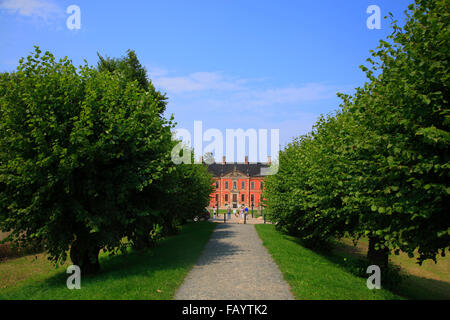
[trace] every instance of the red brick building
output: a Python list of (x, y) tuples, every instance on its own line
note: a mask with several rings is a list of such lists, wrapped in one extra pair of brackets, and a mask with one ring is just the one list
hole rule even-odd
[(264, 179), (270, 166), (270, 156), (268, 163), (249, 163), (247, 156), (244, 163), (227, 163), (224, 156), (222, 163), (214, 163), (208, 166), (208, 170), (214, 175), (213, 182), (214, 189), (210, 199), (210, 208), (215, 207), (219, 204), (219, 209), (239, 208), (242, 204), (250, 209), (253, 203), (255, 209), (259, 209), (262, 198), (262, 193), (264, 186)]

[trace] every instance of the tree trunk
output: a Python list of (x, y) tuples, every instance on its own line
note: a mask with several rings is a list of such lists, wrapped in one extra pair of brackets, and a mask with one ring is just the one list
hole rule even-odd
[(375, 245), (378, 244), (378, 245), (383, 244), (384, 240), (383, 242), (380, 237), (374, 236), (369, 236), (369, 247), (367, 255), (367, 257), (369, 261), (372, 265), (377, 265), (379, 266), (381, 270), (386, 270), (388, 266), (388, 264), (389, 252), (390, 252), (388, 247), (380, 248), (376, 249)]
[(79, 266), (82, 274), (87, 275), (97, 274), (100, 270), (100, 265), (98, 260), (98, 256), (100, 249), (97, 244), (91, 236), (87, 235), (88, 236), (81, 236), (75, 240), (71, 247), (70, 253), (70, 257), (74, 265)]
[(175, 221), (167, 221), (163, 227), (164, 229), (164, 235), (171, 236), (175, 235), (179, 233), (179, 230), (177, 225)]
[(147, 234), (146, 236), (136, 236), (133, 240), (133, 248), (139, 251), (154, 247), (153, 246), (150, 238)]

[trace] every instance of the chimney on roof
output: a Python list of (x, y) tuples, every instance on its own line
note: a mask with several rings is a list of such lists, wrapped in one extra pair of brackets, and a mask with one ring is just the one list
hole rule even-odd
[(271, 165), (271, 156), (267, 156), (268, 164)]
[(222, 164), (226, 164), (226, 156), (223, 156), (222, 160)]
[(245, 164), (248, 164), (248, 156), (245, 156)]

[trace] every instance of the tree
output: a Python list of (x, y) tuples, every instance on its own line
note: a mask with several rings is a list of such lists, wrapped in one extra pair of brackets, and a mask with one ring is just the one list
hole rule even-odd
[(115, 58), (103, 57), (98, 53), (97, 53), (99, 60), (97, 64), (97, 69), (102, 72), (109, 72), (113, 73), (115, 72), (121, 74), (127, 82), (137, 81), (139, 87), (152, 95), (157, 102), (156, 106), (160, 111), (161, 114), (165, 112), (167, 101), (166, 95), (156, 90), (150, 79), (148, 77), (146, 68), (142, 66), (137, 57), (135, 51), (131, 50), (127, 50), (126, 56), (119, 58)]
[(57, 61), (49, 51), (42, 54), (37, 46), (33, 54), (22, 60), (15, 73), (0, 77), (1, 84), (0, 109), (0, 230), (12, 231), (9, 240), (24, 244), (42, 238), (53, 262), (63, 262), (67, 257), (68, 248), (73, 263), (81, 267), (83, 273), (94, 273), (99, 270), (98, 255), (100, 249), (112, 252), (116, 250), (122, 237), (130, 234), (137, 219), (160, 214), (154, 211), (144, 196), (163, 179), (164, 175), (171, 167), (170, 151), (173, 145), (171, 130), (173, 123), (161, 115), (161, 95), (147, 91), (136, 81), (130, 81), (119, 72), (107, 72), (94, 69), (86, 65), (77, 70), (67, 58)]
[[(154, 246), (154, 241), (150, 236), (157, 225), (160, 229), (161, 235), (172, 235), (178, 233), (178, 227), (189, 219), (191, 219), (200, 212), (208, 205), (210, 195), (212, 191), (211, 181), (212, 177), (204, 164), (193, 164), (194, 157), (191, 151), (191, 164), (180, 164), (166, 163), (165, 168), (166, 172), (159, 182), (143, 192), (142, 196), (145, 201), (151, 208), (153, 215), (138, 217), (130, 227), (129, 237), (137, 249), (143, 249)], [(180, 142), (175, 140), (171, 142), (173, 148)]]
[(365, 172), (366, 195), (362, 198), (350, 197), (349, 205), (357, 203), (365, 208), (361, 217), (366, 227), (363, 231), (370, 238), (369, 258), (386, 261), (390, 249), (406, 251), (412, 258), (417, 250), (419, 263), (426, 259), (434, 259), (438, 253), (444, 254), (450, 243), (450, 227), (446, 206), (449, 201), (449, 113), (449, 65), (450, 53), (447, 49), (450, 45), (450, 12), (446, 1), (417, 0), (415, 4), (410, 5), (405, 26), (400, 29), (393, 20), (392, 26), (393, 32), (387, 41), (382, 41), (373, 54), (373, 59), (368, 59), (371, 68), (362, 67), (370, 81), (350, 99), (346, 99), (345, 104), (357, 123), (361, 125), (370, 138), (364, 147), (354, 150), (358, 157), (365, 160), (365, 167), (373, 170)]
[(446, 1), (417, 0), (406, 13), (407, 19), (403, 29), (397, 26), (396, 21), (392, 21), (393, 32), (386, 41), (382, 40), (369, 60), (370, 68), (362, 66), (369, 80), (363, 87), (358, 88), (353, 96), (340, 95), (343, 100), (340, 110), (334, 115), (320, 118), (311, 133), (294, 141), (280, 154), (280, 169), (277, 175), (269, 178), (266, 184), (266, 196), (272, 217), (281, 229), (317, 243), (348, 234), (356, 240), (363, 236), (369, 237), (368, 260), (386, 269), (390, 252), (404, 251), (412, 257), (417, 253), (418, 264), (427, 259), (435, 260), (438, 254), (444, 255), (450, 244), (450, 226), (446, 206), (450, 202), (449, 171), (449, 81), (450, 13)]
[(176, 226), (194, 217), (204, 210), (208, 205), (213, 188), (211, 183), (212, 179), (212, 175), (208, 172), (207, 167), (203, 164), (186, 164), (182, 163), (177, 165), (173, 173), (169, 178), (174, 180), (173, 187), (165, 190), (165, 194), (167, 207), (166, 208), (167, 214), (164, 216), (165, 220), (163, 223), (165, 229), (168, 234), (173, 234), (176, 230)]

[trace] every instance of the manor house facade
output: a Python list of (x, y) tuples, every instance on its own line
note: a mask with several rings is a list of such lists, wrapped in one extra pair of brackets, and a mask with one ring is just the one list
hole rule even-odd
[(227, 163), (224, 155), (222, 163), (215, 163), (208, 165), (209, 172), (213, 174), (213, 182), (214, 190), (211, 194), (209, 207), (211, 208), (219, 206), (219, 209), (238, 208), (242, 205), (246, 206), (251, 209), (252, 204), (256, 210), (260, 209), (265, 176), (267, 176), (271, 161), (270, 156), (267, 163), (249, 163), (247, 155), (244, 163), (236, 163), (238, 162)]

